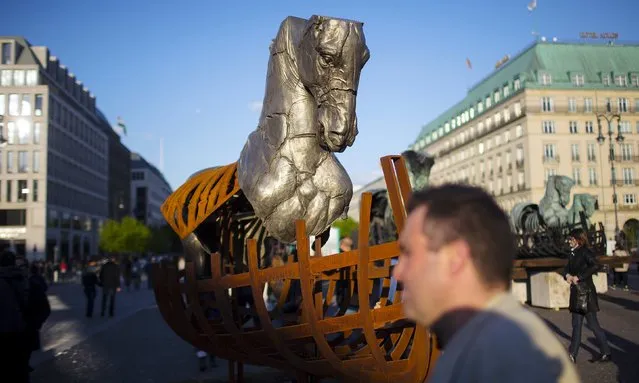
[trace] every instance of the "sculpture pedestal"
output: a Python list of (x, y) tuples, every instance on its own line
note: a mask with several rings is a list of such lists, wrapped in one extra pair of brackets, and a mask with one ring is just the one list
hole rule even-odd
[(513, 280), (511, 287), (511, 292), (516, 299), (524, 305), (528, 301), (528, 285), (527, 280)]
[(561, 275), (555, 272), (532, 272), (530, 275), (530, 302), (532, 306), (555, 309), (562, 308), (567, 308), (569, 304), (570, 289), (568, 284)]

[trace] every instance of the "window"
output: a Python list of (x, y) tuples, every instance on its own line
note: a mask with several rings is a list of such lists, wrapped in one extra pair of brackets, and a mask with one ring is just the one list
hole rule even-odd
[(509, 95), (509, 88), (508, 84), (505, 84), (503, 87), (503, 92), (504, 98), (507, 98)]
[(28, 197), (29, 189), (28, 190), (27, 180), (19, 180), (17, 181), (18, 189), (18, 202), (26, 202)]
[(26, 94), (22, 94), (21, 111), (21, 115), (24, 116), (30, 116), (31, 114), (31, 106), (30, 95)]
[(619, 124), (619, 129), (621, 133), (631, 133), (631, 128), (630, 121), (620, 121)]
[(606, 98), (605, 101), (606, 111), (608, 112), (612, 112), (612, 107), (611, 100), (610, 98)]
[(18, 154), (18, 172), (21, 173), (26, 173), (28, 169), (28, 164), (27, 151), (19, 151)]
[(518, 138), (522, 136), (523, 134), (523, 129), (521, 125), (517, 125), (515, 129), (515, 136)]
[(555, 144), (544, 144), (544, 155), (545, 159), (555, 159), (556, 157), (556, 148)]
[(10, 70), (3, 70), (1, 71), (0, 80), (0, 85), (4, 87), (7, 87), (12, 85), (12, 71)]
[(635, 205), (637, 202), (636, 195), (634, 194), (624, 194), (623, 197), (624, 204), (629, 205)]
[(11, 55), (11, 43), (2, 43), (2, 46), (1, 59), (0, 63), (4, 65), (8, 65), (12, 64)]
[(589, 174), (589, 185), (597, 185), (597, 174), (596, 169), (591, 167), (588, 172)]
[(487, 109), (491, 107), (492, 103), (492, 101), (490, 97), (486, 97), (485, 102), (486, 107)]
[(585, 132), (591, 134), (595, 133), (594, 132), (593, 122), (591, 121), (586, 121), (585, 124)]
[(584, 84), (584, 75), (582, 74), (573, 74), (571, 77), (571, 81), (574, 86), (583, 86)]
[(38, 70), (27, 70), (26, 75), (26, 85), (29, 86), (37, 86), (38, 84)]
[(602, 80), (602, 84), (605, 86), (610, 86), (610, 75), (606, 73), (602, 73), (601, 76)]
[(40, 144), (41, 124), (40, 122), (36, 122), (35, 124), (34, 122), (33, 139), (33, 144)]
[(25, 84), (25, 71), (23, 70), (16, 70), (18, 69), (14, 70), (14, 86), (24, 86)]
[(482, 113), (483, 111), (483, 104), (480, 100), (477, 104), (477, 109), (478, 113)]
[(12, 180), (7, 180), (6, 183), (6, 201), (8, 202), (12, 202), (12, 191), (13, 189), (12, 184)]
[(579, 144), (574, 143), (572, 144), (571, 145), (571, 155), (572, 161), (578, 161), (580, 160), (579, 151)]
[(582, 184), (580, 174), (580, 169), (578, 168), (573, 168), (573, 180), (574, 180), (576, 185), (580, 185)]
[(27, 119), (21, 119), (17, 121), (17, 128), (18, 144), (29, 144), (30, 123)]
[(20, 101), (19, 96), (18, 94), (10, 94), (9, 97), (9, 114), (12, 116), (18, 116), (19, 114), (19, 105)]
[(546, 168), (545, 171), (545, 182), (547, 182), (550, 177), (556, 175), (556, 169), (548, 168)]
[(596, 161), (596, 148), (595, 144), (592, 143), (588, 143), (587, 146), (587, 160), (590, 161)]
[(510, 111), (507, 107), (505, 110), (504, 108), (503, 115), (504, 121), (507, 122), (510, 120)]
[(7, 125), (7, 143), (10, 144), (15, 144), (17, 133), (17, 129), (16, 125), (14, 121), (10, 121)]
[(32, 168), (34, 173), (38, 173), (40, 168), (40, 151), (36, 150), (34, 151), (33, 152), (33, 163)]
[(631, 85), (634, 87), (639, 87), (639, 74), (631, 74)]
[(475, 115), (475, 111), (473, 107), (472, 106), (469, 110), (469, 113), (470, 119), (473, 119)]
[(14, 152), (12, 151), (8, 151), (7, 154), (7, 173), (13, 173), (14, 171)]
[(33, 187), (32, 188), (32, 201), (34, 202), (38, 202), (38, 180), (33, 180), (32, 183)]
[(577, 103), (575, 98), (569, 98), (568, 101), (568, 111), (572, 113), (578, 112), (577, 111)]
[(627, 76), (625, 75), (615, 75), (615, 85), (623, 87), (626, 87), (627, 85)]
[(501, 121), (501, 114), (499, 113), (495, 113), (494, 115), (494, 119), (495, 125), (496, 127), (500, 125)]
[(552, 78), (550, 74), (548, 73), (542, 73), (540, 77), (540, 83), (543, 85), (550, 85), (552, 82)]
[(623, 181), (624, 185), (633, 185), (635, 177), (634, 176), (634, 169), (632, 168), (623, 168), (622, 171)]
[(556, 133), (554, 121), (542, 121), (542, 123), (543, 133), (548, 134), (552, 134)]
[(628, 161), (632, 160), (632, 156), (633, 148), (632, 144), (621, 144), (621, 152), (622, 160), (627, 161)]
[(553, 99), (550, 97), (542, 97), (541, 101), (542, 105), (542, 111), (545, 112), (552, 112), (553, 110)]
[(592, 113), (593, 109), (593, 99), (591, 98), (585, 98), (584, 101), (584, 112), (587, 113)]
[(569, 130), (571, 134), (577, 134), (578, 132), (578, 128), (577, 121), (569, 121)]
[(42, 115), (43, 101), (43, 95), (41, 94), (36, 94), (35, 96), (34, 111), (34, 115), (36, 116), (40, 116)]
[(521, 106), (520, 102), (516, 102), (514, 105), (514, 112), (516, 117), (519, 117), (521, 114)]
[(521, 82), (520, 78), (515, 78), (514, 81), (514, 90), (516, 91), (520, 89), (521, 87)]
[(519, 162), (523, 161), (524, 159), (524, 154), (523, 147), (519, 146), (516, 149), (516, 161)]
[(617, 107), (617, 111), (620, 112), (627, 112), (628, 110), (628, 102), (627, 98), (618, 98)]
[(500, 100), (500, 94), (499, 90), (495, 90), (494, 93), (494, 99), (495, 103), (498, 103)]
[(508, 131), (505, 131), (504, 135), (504, 139), (505, 143), (508, 143), (510, 141), (511, 137), (511, 131), (507, 130)]

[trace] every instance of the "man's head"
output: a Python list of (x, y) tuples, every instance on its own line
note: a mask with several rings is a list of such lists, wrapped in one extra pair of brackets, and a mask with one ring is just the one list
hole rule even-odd
[(421, 324), (429, 326), (447, 311), (465, 306), (482, 305), (477, 299), (488, 298), (494, 292), (507, 290), (510, 286), (515, 245), (507, 216), (499, 207), (491, 196), (480, 188), (460, 185), (449, 184), (414, 192), (408, 207), (408, 219), (399, 239), (401, 254), (393, 273), (395, 278), (403, 284), (403, 301), (407, 316)]

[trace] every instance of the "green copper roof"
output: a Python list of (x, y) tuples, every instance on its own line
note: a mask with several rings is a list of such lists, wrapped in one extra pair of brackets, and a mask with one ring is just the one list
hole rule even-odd
[[(614, 80), (615, 75), (625, 75), (628, 87), (632, 86), (631, 74), (639, 74), (639, 45), (612, 45), (552, 42), (535, 42), (508, 61), (470, 89), (464, 99), (423, 127), (413, 147), (419, 149), (453, 130), (459, 126), (458, 116), (462, 117), (462, 124), (486, 113), (485, 104), (482, 112), (478, 112), (477, 105), (480, 101), (484, 104), (487, 97), (491, 98), (492, 104), (491, 108), (502, 103), (525, 88), (552, 88), (563, 89), (576, 88), (587, 89), (616, 87)], [(572, 80), (574, 75), (583, 76), (584, 86), (573, 85)], [(551, 83), (547, 85), (541, 84), (542, 73), (550, 75)], [(500, 102), (494, 102), (494, 91), (500, 92)], [(601, 76), (609, 76), (610, 84), (605, 86)], [(514, 88), (515, 78), (519, 79), (519, 90)], [(508, 88), (509, 94), (504, 98), (504, 85)], [(456, 123), (453, 129), (453, 119)], [(449, 130), (445, 130), (447, 123)]]

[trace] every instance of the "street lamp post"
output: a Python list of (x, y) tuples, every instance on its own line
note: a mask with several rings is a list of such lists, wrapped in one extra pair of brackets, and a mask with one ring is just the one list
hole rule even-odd
[[(613, 189), (613, 200), (615, 224), (615, 240), (617, 240), (620, 232), (618, 220), (618, 201), (616, 189), (616, 181), (615, 155), (615, 141), (621, 144), (624, 140), (621, 130), (620, 121), (622, 117), (618, 114), (613, 114), (609, 112), (607, 113), (600, 113), (596, 115), (598, 124), (598, 133), (597, 142), (601, 145), (603, 145), (606, 139), (603, 133), (602, 126), (602, 120), (606, 120), (608, 128), (607, 133), (609, 141), (609, 157), (611, 169), (611, 181)], [(614, 130), (612, 124), (616, 118), (617, 122), (617, 136), (613, 141)]]

